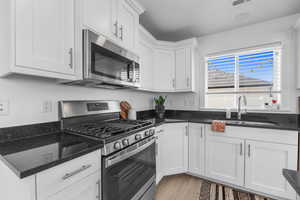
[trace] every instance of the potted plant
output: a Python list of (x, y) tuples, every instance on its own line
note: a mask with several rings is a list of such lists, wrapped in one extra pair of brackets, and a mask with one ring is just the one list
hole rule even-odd
[(165, 107), (164, 105), (167, 97), (159, 96), (160, 97), (155, 98), (157, 97), (154, 98), (155, 105), (155, 109), (157, 116), (159, 119), (163, 119), (164, 117), (165, 111)]

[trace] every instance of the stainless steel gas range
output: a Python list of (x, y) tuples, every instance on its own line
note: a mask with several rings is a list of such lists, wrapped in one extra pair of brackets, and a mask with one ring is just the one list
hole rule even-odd
[(118, 101), (62, 101), (60, 104), (60, 109), (62, 128), (66, 131), (70, 133), (97, 140), (104, 145), (102, 153), (102, 200), (153, 200), (155, 191), (156, 162), (155, 161), (155, 129), (152, 122), (135, 120), (120, 120), (120, 107)]

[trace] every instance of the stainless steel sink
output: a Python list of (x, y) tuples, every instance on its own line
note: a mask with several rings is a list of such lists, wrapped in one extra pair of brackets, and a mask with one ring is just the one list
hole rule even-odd
[(273, 126), (277, 125), (275, 123), (267, 122), (262, 122), (248, 121), (232, 120), (223, 120), (227, 123), (225, 124), (240, 125), (248, 125), (252, 126), (250, 125), (257, 126)]

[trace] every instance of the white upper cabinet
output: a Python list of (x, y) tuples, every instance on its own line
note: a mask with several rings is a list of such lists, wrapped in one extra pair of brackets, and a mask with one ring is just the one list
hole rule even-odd
[(82, 1), (83, 11), (83, 24), (85, 27), (90, 29), (98, 33), (100, 33), (108, 37), (112, 37), (113, 33), (113, 29), (112, 24), (114, 23), (113, 20), (113, 16), (114, 0), (84, 0)]
[(297, 48), (296, 46), (297, 52), (297, 71), (298, 75), (297, 86), (298, 90), (300, 87), (300, 19), (299, 19), (295, 27), (296, 29), (296, 33), (297, 37), (296, 42)]
[(69, 80), (75, 80), (82, 77), (82, 29), (88, 28), (97, 33), (102, 34), (130, 51), (137, 53), (138, 31), (139, 15), (145, 10), (134, 0), (45, 0), (41, 1), (37, 0), (4, 0), (0, 2), (1, 11), (5, 16), (0, 22), (1, 27), (5, 30), (0, 35), (0, 41), (4, 41), (4, 45), (0, 46), (0, 65), (1, 63), (0, 75), (3, 76), (13, 73), (24, 74), (45, 77)]
[(193, 123), (189, 123), (189, 134), (188, 138), (189, 154), (189, 162), (188, 171), (196, 175), (204, 175), (204, 171), (205, 167), (204, 162), (205, 164), (205, 139), (204, 126), (203, 124)]
[(139, 20), (139, 16), (144, 10), (136, 1), (132, 0), (82, 0), (83, 8), (83, 27), (89, 28), (93, 30), (99, 34), (103, 34), (120, 45), (129, 50), (133, 52), (137, 52), (137, 41)]
[(197, 64), (196, 56), (197, 44), (196, 38), (190, 39), (182, 41), (176, 42), (168, 42), (156, 40), (150, 33), (141, 26), (140, 26), (138, 35), (139, 37), (138, 52), (140, 56), (141, 60), (141, 80), (142, 90), (148, 90), (156, 92), (194, 92), (194, 69)]
[(155, 90), (159, 91), (163, 91), (170, 92), (175, 91), (175, 67), (174, 69), (175, 63), (175, 54), (173, 50), (165, 49), (156, 49), (154, 55), (154, 78), (153, 76), (154, 86)]
[(284, 198), (295, 199), (296, 195), (295, 191), (291, 187), (282, 174), (282, 169), (285, 168), (295, 170), (297, 170), (297, 146), (292, 145), (278, 144), (265, 142), (253, 141), (246, 141), (246, 155), (245, 186), (250, 189), (282, 197)]
[(57, 78), (64, 77), (64, 75), (74, 75), (74, 11), (74, 0), (46, 0), (42, 1), (36, 0), (16, 0), (14, 5), (15, 7), (15, 64), (12, 68), (12, 72), (53, 77)]
[(134, 11), (128, 4), (125, 0), (119, 0), (118, 9), (118, 26), (119, 24), (118, 36), (121, 44), (126, 48), (133, 51), (136, 51), (137, 34), (139, 21), (139, 14)]
[(175, 81), (176, 79), (175, 87), (176, 91), (191, 91), (192, 89), (192, 48), (190, 47), (185, 47), (187, 48), (176, 49), (175, 52)]
[(153, 83), (153, 79), (154, 51), (154, 46), (149, 35), (144, 29), (140, 27), (139, 31), (139, 35), (138, 50), (140, 58), (140, 79), (141, 85), (140, 89), (145, 90), (149, 90), (149, 91), (153, 90), (153, 86), (154, 82)]

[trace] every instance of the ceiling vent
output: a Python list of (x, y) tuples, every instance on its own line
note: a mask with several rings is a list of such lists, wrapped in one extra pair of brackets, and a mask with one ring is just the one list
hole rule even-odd
[(251, 1), (252, 0), (234, 0), (232, 4), (233, 6), (237, 6)]

